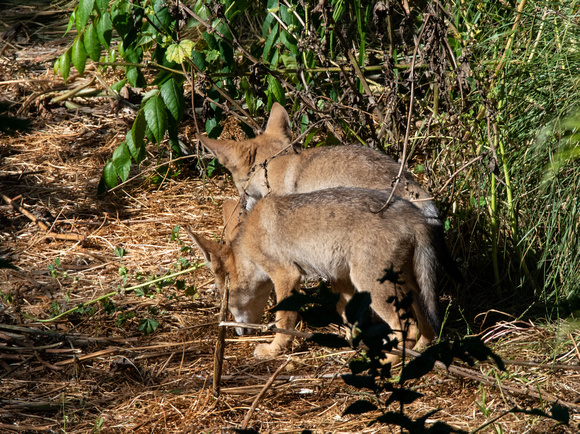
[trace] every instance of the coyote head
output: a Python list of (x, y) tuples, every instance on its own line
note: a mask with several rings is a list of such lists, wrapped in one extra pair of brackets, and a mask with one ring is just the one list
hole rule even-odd
[[(254, 268), (249, 264), (243, 264), (238, 272), (234, 255), (230, 246), (223, 245), (195, 234), (189, 233), (201, 251), (208, 265), (215, 277), (216, 286), (222, 295), (229, 283), (229, 290), (228, 307), (236, 322), (259, 324), (272, 288), (272, 284), (268, 277), (260, 270)], [(249, 334), (253, 330), (237, 326), (236, 331), (237, 335)]]
[(264, 133), (253, 139), (241, 141), (211, 139), (205, 136), (197, 136), (203, 145), (230, 171), (240, 196), (244, 196), (244, 188), (249, 178), (248, 174), (253, 167), (262, 163), (289, 146), (291, 138), (288, 113), (279, 103), (273, 103), (270, 116)]

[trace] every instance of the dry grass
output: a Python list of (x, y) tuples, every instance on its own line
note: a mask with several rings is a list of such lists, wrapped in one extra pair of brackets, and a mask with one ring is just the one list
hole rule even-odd
[[(125, 266), (129, 277), (126, 286), (138, 283), (136, 275), (148, 277), (177, 270), (174, 264), (182, 257), (194, 264), (201, 261), (198, 251), (181, 252), (179, 243), (170, 240), (173, 227), (184, 224), (196, 231), (219, 235), (221, 228), (221, 202), (236, 193), (226, 176), (203, 183), (195, 167), (183, 166), (179, 177), (167, 179), (162, 185), (153, 184), (145, 177), (138, 177), (111, 194), (98, 198), (96, 189), (104, 162), (124, 135), (133, 113), (113, 110), (106, 98), (75, 99), (80, 109), (73, 111), (60, 104), (51, 103), (49, 95), (65, 88), (52, 74), (52, 61), (65, 47), (55, 42), (32, 46), (32, 42), (16, 40), (3, 49), (0, 61), (0, 95), (32, 120), (31, 131), (0, 135), (0, 191), (50, 227), (47, 231), (7, 203), (0, 204), (1, 255), (19, 267), (20, 271), (0, 270), (0, 430), (4, 432), (91, 432), (102, 423), (101, 432), (227, 432), (239, 426), (254, 400), (273, 373), (287, 358), (291, 359), (259, 403), (249, 425), (263, 432), (299, 432), (305, 428), (318, 432), (399, 432), (393, 428), (367, 425), (371, 417), (341, 416), (347, 405), (359, 398), (358, 391), (346, 386), (338, 376), (347, 372), (346, 364), (352, 352), (333, 352), (298, 341), (290, 353), (275, 360), (261, 363), (251, 356), (256, 341), (265, 338), (238, 338), (228, 333), (221, 397), (212, 396), (211, 381), (219, 302), (213, 291), (211, 274), (203, 267), (186, 275), (186, 285), (196, 285), (198, 298), (188, 297), (172, 284), (143, 298), (130, 291), (111, 297), (118, 310), (108, 314), (101, 303), (89, 314), (73, 314), (55, 322), (39, 323), (32, 318), (49, 318), (53, 307), (62, 311), (124, 286), (118, 267)], [(509, 321), (495, 326), (483, 335), (495, 351), (504, 358), (534, 362), (530, 365), (508, 365), (509, 372), (503, 375), (486, 363), (472, 369), (497, 386), (440, 370), (424, 377), (412, 386), (426, 396), (407, 408), (407, 414), (415, 418), (435, 409), (442, 409), (434, 416), (460, 429), (472, 430), (512, 407), (549, 409), (551, 397), (567, 402), (572, 411), (572, 427), (579, 424), (580, 375), (577, 327), (564, 323), (544, 325)], [(511, 413), (483, 431), (488, 432), (575, 432), (548, 420)], [(148, 337), (138, 330), (139, 318), (155, 318), (161, 325)], [(184, 141), (193, 145), (191, 124), (181, 131)], [(60, 261), (55, 278), (48, 268), (58, 257)], [(66, 87), (73, 88), (86, 79), (72, 77)], [(115, 246), (127, 250), (123, 259), (114, 255)], [(153, 149), (149, 163), (156, 162)], [(136, 316), (121, 321), (130, 312)], [(542, 399), (531, 396), (540, 391)]]

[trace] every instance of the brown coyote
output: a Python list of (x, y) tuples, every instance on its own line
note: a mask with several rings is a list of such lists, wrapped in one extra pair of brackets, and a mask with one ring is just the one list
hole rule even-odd
[[(371, 293), (373, 311), (391, 326), (401, 343), (403, 323), (392, 304), (386, 301), (391, 296), (401, 297), (411, 291), (413, 295), (412, 313), (418, 324), (404, 345), (421, 347), (430, 342), (440, 329), (435, 288), (437, 262), (442, 252), (432, 225), (428, 225), (422, 212), (408, 201), (395, 197), (389, 207), (379, 212), (390, 192), (355, 188), (334, 188), (309, 193), (280, 196), (271, 195), (259, 201), (243, 220), (238, 233), (229, 246), (198, 236), (193, 236), (215, 276), (218, 288), (223, 291), (228, 277), (230, 284), (229, 308), (237, 322), (260, 323), (273, 283), (278, 302), (290, 295), (292, 290), (300, 285), (302, 277), (326, 278), (334, 291), (349, 297), (356, 291), (367, 291)], [(261, 358), (273, 357), (281, 353), (291, 340), (288, 336), (278, 333), (271, 344), (257, 346), (254, 355)], [(296, 312), (277, 312), (276, 320), (278, 328), (293, 329), (297, 318)], [(378, 281), (389, 267), (401, 273), (401, 284)]]
[[(337, 146), (325, 146), (310, 148), (297, 152), (290, 145), (289, 117), (285, 109), (276, 102), (272, 108), (265, 132), (256, 138), (243, 141), (221, 140), (214, 140), (204, 136), (198, 137), (205, 147), (210, 150), (231, 173), (235, 184), (241, 197), (247, 199), (246, 208), (251, 209), (256, 201), (270, 193), (277, 195), (295, 193), (302, 193), (334, 187), (354, 187), (374, 189), (387, 189), (393, 187), (401, 165), (381, 152), (366, 147), (353, 145)], [(430, 224), (440, 225), (439, 214), (430, 195), (420, 187), (411, 174), (407, 170), (396, 191), (396, 195), (410, 200), (423, 211)]]
[(241, 222), (245, 216), (247, 211), (241, 209), (241, 203), (239, 199), (226, 199), (223, 203), (224, 238), (225, 244), (230, 244), (232, 240), (236, 237), (240, 227)]

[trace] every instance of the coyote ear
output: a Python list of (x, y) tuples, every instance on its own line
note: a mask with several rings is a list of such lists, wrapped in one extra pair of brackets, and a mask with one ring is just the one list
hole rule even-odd
[(188, 231), (188, 233), (202, 253), (206, 261), (212, 270), (221, 269), (226, 260), (226, 258), (230, 251), (229, 247), (221, 245), (213, 240), (209, 240), (201, 236)]
[(276, 136), (280, 136), (285, 139), (290, 141), (291, 137), (290, 126), (290, 121), (289, 116), (287, 112), (282, 105), (276, 102), (272, 106), (270, 116), (266, 128), (265, 132), (272, 135)]
[(239, 231), (240, 225), (245, 217), (245, 209), (241, 209), (241, 203), (239, 199), (226, 199), (223, 204), (224, 237), (225, 242), (228, 246), (235, 239)]
[(237, 220), (237, 216), (240, 212), (240, 199), (225, 199), (222, 206), (223, 210), (223, 218), (224, 224), (227, 224), (230, 220), (235, 219)]
[(209, 137), (205, 136), (198, 135), (197, 138), (203, 145), (206, 148), (219, 160), (221, 164), (227, 167), (229, 162), (235, 162), (239, 157), (239, 152), (237, 143), (233, 141), (227, 140), (222, 140), (210, 139)]

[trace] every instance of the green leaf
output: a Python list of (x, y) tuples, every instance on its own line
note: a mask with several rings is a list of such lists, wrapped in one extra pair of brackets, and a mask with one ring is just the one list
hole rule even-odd
[(171, 78), (161, 85), (160, 89), (162, 98), (166, 106), (176, 121), (180, 121), (183, 116), (185, 106), (185, 102), (183, 86), (175, 78)]
[(76, 23), (77, 29), (80, 33), (84, 29), (93, 10), (95, 0), (79, 0), (79, 3), (76, 9)]
[(268, 87), (267, 91), (268, 99), (268, 108), (269, 110), (274, 102), (278, 102), (284, 107), (286, 103), (285, 93), (283, 88), (279, 81), (272, 75), (268, 75)]
[(101, 13), (102, 16), (106, 11), (109, 3), (109, 0), (95, 0), (97, 8)]
[(108, 189), (116, 186), (118, 181), (117, 178), (117, 173), (112, 161), (109, 161), (104, 167), (101, 179), (101, 183), (103, 183), (104, 191), (101, 190), (101, 185), (99, 185), (99, 194), (102, 193)]
[(197, 298), (198, 294), (198, 292), (195, 286), (191, 285), (193, 286), (190, 286), (186, 287), (185, 291), (185, 295), (189, 297), (192, 297)]
[(262, 27), (262, 36), (264, 39), (268, 37), (271, 32), (270, 30), (270, 26), (275, 19), (272, 13), (268, 13), (265, 19), (264, 20)]
[(205, 52), (205, 57), (208, 62), (214, 62), (219, 59), (220, 59), (220, 52), (217, 50), (209, 50)]
[(54, 74), (57, 75), (60, 68), (61, 58), (62, 57), (60, 57), (56, 59), (53, 66)]
[(272, 30), (268, 36), (265, 43), (262, 56), (264, 60), (269, 60), (269, 56), (271, 49), (273, 45), (278, 42), (277, 35), (278, 37), (278, 24), (275, 24)]
[(76, 37), (72, 47), (71, 58), (73, 64), (77, 70), (81, 75), (84, 73), (86, 62), (87, 54), (83, 43), (79, 35)]
[(142, 103), (143, 105), (148, 100), (153, 97), (157, 96), (160, 94), (160, 90), (156, 88), (154, 88), (150, 90), (143, 96)]
[(59, 59), (59, 65), (60, 73), (63, 78), (64, 81), (66, 82), (70, 72), (71, 56), (71, 50), (69, 49), (63, 53)]
[[(203, 39), (207, 42), (209, 49), (214, 50), (218, 50), (218, 46), (216, 38), (214, 35), (207, 32), (203, 32), (202, 35)], [(205, 50), (206, 52), (209, 50)]]
[(175, 21), (170, 12), (166, 2), (162, 0), (153, 0), (152, 2), (154, 13), (150, 18), (155, 27), (160, 30), (160, 33), (170, 34), (174, 27)]
[(110, 86), (113, 91), (117, 93), (119, 93), (121, 90), (125, 85), (127, 81), (126, 79), (123, 79), (116, 82), (112, 85)]
[(191, 58), (195, 66), (201, 71), (205, 71), (206, 67), (206, 62), (204, 57), (202, 53), (196, 50), (193, 50)]
[(284, 30), (282, 30), (280, 36), (280, 40), (283, 44), (289, 51), (295, 55), (299, 55), (298, 51), (297, 42), (295, 38), (287, 32)]
[(257, 103), (256, 96), (252, 88), (249, 83), (244, 76), (241, 81), (240, 86), (245, 92), (245, 99), (248, 106), (248, 110), (251, 116), (255, 116), (257, 112)]
[(223, 129), (217, 119), (213, 117), (208, 119), (207, 118), (205, 128), (206, 126), (206, 132), (210, 138), (218, 138), (221, 133)]
[(140, 320), (139, 331), (141, 331), (145, 334), (148, 335), (152, 333), (158, 328), (159, 324), (159, 322), (153, 319), (149, 318), (150, 319), (144, 319)]
[(167, 114), (165, 105), (162, 99), (159, 95), (157, 95), (147, 100), (144, 107), (145, 117), (147, 124), (153, 135), (156, 143), (160, 143), (167, 128)]
[(173, 44), (167, 47), (166, 55), (166, 59), (170, 62), (174, 62), (180, 64), (184, 62), (186, 58), (190, 58), (192, 52), (194, 48), (194, 43), (190, 40), (183, 40), (178, 44)]
[(143, 87), (147, 84), (140, 68), (133, 66), (126, 66), (126, 73), (127, 79), (129, 83), (132, 87)]
[(113, 164), (118, 175), (123, 182), (127, 180), (130, 171), (131, 163), (131, 156), (127, 147), (126, 142), (122, 142), (115, 150), (113, 153), (112, 160)]
[(140, 110), (135, 120), (131, 129), (127, 132), (126, 136), (127, 146), (134, 160), (139, 164), (143, 159), (145, 155), (145, 132), (147, 126), (143, 110)]
[(99, 61), (100, 56), (101, 52), (101, 47), (97, 33), (97, 31), (95, 28), (94, 23), (91, 23), (87, 29), (84, 35), (84, 45), (89, 56), (95, 62)]
[(102, 46), (109, 48), (112, 36), (112, 24), (111, 17), (109, 12), (104, 12), (99, 20), (98, 20), (96, 29), (97, 31), (97, 35)]
[(131, 5), (125, 0), (121, 0), (114, 3), (111, 9), (111, 16), (112, 24), (115, 29), (124, 41), (129, 32), (134, 28), (134, 23), (131, 9)]
[(218, 43), (220, 55), (225, 65), (225, 69), (232, 72), (236, 65), (234, 58), (234, 52), (232, 46), (221, 39)]
[(76, 14), (74, 10), (69, 19), (67, 28), (65, 32), (65, 35), (69, 33), (73, 26), (76, 20)]
[(283, 53), (280, 57), (286, 69), (297, 69), (297, 61), (295, 57), (288, 53)]

